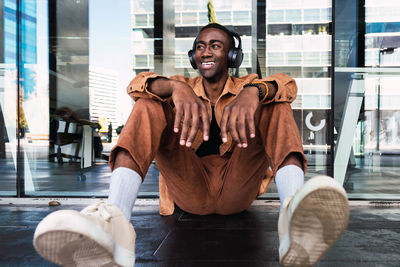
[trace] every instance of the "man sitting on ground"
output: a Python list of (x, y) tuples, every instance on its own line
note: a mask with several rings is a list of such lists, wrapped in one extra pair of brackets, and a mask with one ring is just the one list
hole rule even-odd
[[(342, 187), (329, 177), (323, 176), (312, 178), (303, 186), (307, 162), (303, 152), (301, 140), (290, 105), (297, 93), (295, 81), (287, 75), (277, 74), (260, 80), (255, 73), (237, 79), (228, 75), (228, 68), (238, 68), (244, 58), (239, 35), (218, 24), (213, 23), (202, 27), (189, 53), (189, 59), (193, 67), (199, 70), (201, 76), (190, 78), (180, 76), (166, 77), (148, 72), (137, 75), (128, 86), (128, 93), (137, 101), (110, 156), (110, 165), (112, 172), (108, 202), (91, 205), (80, 212), (61, 210), (48, 215), (37, 227), (34, 238), (34, 246), (43, 257), (60, 265), (99, 266), (133, 266), (135, 261), (134, 247), (135, 233), (129, 221), (134, 203), (140, 186), (151, 163), (155, 158), (166, 195), (184, 211), (195, 214), (233, 214), (245, 210), (260, 193), (264, 192), (269, 181), (274, 178), (281, 202), (278, 228), (280, 243), (280, 263), (285, 266), (311, 266), (317, 263), (329, 248), (340, 238), (348, 223), (349, 210), (346, 194)], [(235, 47), (235, 38), (239, 44)], [(171, 213), (172, 209), (163, 212)]]

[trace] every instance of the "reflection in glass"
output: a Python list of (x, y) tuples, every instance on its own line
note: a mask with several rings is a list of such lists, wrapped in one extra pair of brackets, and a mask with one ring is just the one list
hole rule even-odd
[(18, 120), (18, 110), (17, 63), (18, 60), (17, 55), (16, 13), (17, 9), (14, 1), (0, 1), (0, 39), (2, 40), (0, 43), (0, 180), (1, 184), (0, 191), (0, 195), (16, 195), (17, 153), (18, 137), (17, 128), (17, 121), (23, 121), (21, 116)]
[(287, 10), (286, 13), (285, 21), (290, 23), (295, 22), (300, 22), (301, 20), (302, 15), (301, 12), (303, 10), (299, 9), (295, 9), (291, 10)]
[[(19, 135), (23, 157), (23, 175), (26, 195), (40, 195), (105, 196), (108, 189), (110, 171), (107, 165), (108, 153), (118, 138), (118, 131), (129, 114), (132, 102), (125, 95), (125, 87), (132, 76), (132, 62), (130, 38), (131, 25), (135, 25), (135, 14), (130, 14), (130, 1), (117, 1), (113, 7), (116, 11), (114, 19), (108, 10), (110, 2), (101, 0), (61, 1), (43, 1), (22, 1), (21, 9), (23, 13), (20, 30), (22, 55), (21, 64), (20, 131)], [(141, 52), (149, 54), (153, 51), (144, 45)], [(147, 5), (145, 0), (140, 6), (145, 10)], [(146, 26), (151, 17), (146, 15)], [(104, 20), (105, 16), (111, 20)]]
[(251, 22), (250, 20), (251, 16), (249, 15), (249, 11), (234, 11), (233, 13), (233, 17), (236, 25), (237, 24), (250, 24)]
[(153, 33), (154, 25), (154, 1), (139, 1), (131, 1), (132, 5), (130, 11), (134, 17), (139, 16), (146, 17), (146, 23), (136, 23), (136, 20), (132, 20), (131, 23), (132, 30), (131, 37), (131, 49), (130, 49), (132, 57), (134, 75), (142, 71), (154, 69), (154, 37)]
[[(400, 181), (398, 173), (400, 145), (399, 138), (400, 102), (400, 94), (398, 90), (400, 67), (400, 34), (399, 30), (400, 22), (399, 12), (400, 6), (399, 1), (386, 1), (366, 0), (365, 5), (365, 18), (358, 22), (355, 17), (348, 21), (348, 28), (339, 28), (335, 42), (338, 48), (335, 57), (336, 65), (350, 67), (356, 66), (363, 67), (356, 70), (339, 70), (334, 74), (343, 81), (337, 81), (335, 102), (343, 106), (334, 107), (339, 110), (335, 117), (335, 123), (347, 119), (354, 118), (357, 124), (354, 135), (350, 135), (347, 149), (351, 149), (348, 158), (341, 158), (339, 152), (335, 157), (335, 166), (342, 162), (346, 171), (341, 178), (347, 192), (360, 197), (392, 197), (399, 192)], [(338, 138), (337, 142), (338, 150), (343, 142), (341, 135), (345, 135), (346, 131), (343, 127), (338, 128)], [(365, 36), (365, 56), (360, 59), (364, 51), (358, 51), (356, 43), (362, 41)], [(351, 95), (348, 91), (356, 88), (353, 84), (361, 84), (358, 89), (361, 93)], [(353, 103), (358, 100), (362, 108), (357, 109)], [(356, 26), (365, 24), (365, 33)], [(363, 74), (359, 77), (353, 75), (356, 71)], [(364, 61), (364, 65), (354, 65), (361, 61)]]
[(182, 24), (185, 25), (191, 25), (195, 24), (196, 25), (198, 20), (197, 17), (197, 13), (189, 12), (185, 12), (183, 13), (182, 14)]
[(321, 19), (320, 13), (320, 9), (304, 9), (304, 21), (320, 21)]
[(295, 119), (301, 134), (304, 148), (309, 165), (306, 177), (312, 177), (317, 173), (327, 174), (329, 170), (330, 150), (330, 141), (328, 140), (329, 128), (328, 120), (331, 109), (330, 101), (331, 101), (330, 81), (328, 69), (330, 63), (331, 37), (328, 33), (328, 27), (331, 16), (331, 1), (289, 1), (274, 0), (266, 2), (266, 27), (267, 31), (266, 42), (266, 69), (268, 74), (283, 72), (295, 78), (298, 88), (298, 94), (296, 99), (292, 104)]
[(149, 24), (148, 18), (149, 20), (149, 18), (147, 14), (137, 14), (133, 17), (135, 18), (135, 22), (134, 22), (136, 26), (148, 26)]

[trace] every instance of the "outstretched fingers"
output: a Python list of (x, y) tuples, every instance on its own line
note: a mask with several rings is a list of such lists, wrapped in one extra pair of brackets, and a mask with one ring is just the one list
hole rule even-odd
[(242, 146), (241, 145), (238, 132), (237, 133), (236, 127), (237, 117), (238, 119), (237, 113), (231, 108), (227, 106), (227, 107), (224, 108), (223, 114), (221, 120), (221, 136), (223, 143), (227, 142), (227, 135), (229, 132), (231, 136), (233, 141), (237, 143), (240, 148)]
[(247, 129), (249, 130), (250, 138), (255, 138), (255, 131), (254, 112), (251, 112), (251, 109), (226, 107), (224, 110), (221, 120), (221, 137), (223, 142), (227, 142), (227, 135), (229, 132), (232, 138), (233, 142), (237, 143), (237, 146), (241, 148), (246, 148), (248, 145)]
[[(203, 138), (206, 142), (209, 138), (209, 129), (210, 125), (208, 117), (208, 113), (203, 103), (187, 103), (176, 105), (176, 109), (174, 125), (174, 132), (179, 134), (179, 127), (181, 127), (180, 142), (179, 140), (180, 145), (190, 147), (195, 139), (197, 132), (200, 128), (200, 124), (203, 131)], [(182, 121), (182, 126), (180, 125)]]

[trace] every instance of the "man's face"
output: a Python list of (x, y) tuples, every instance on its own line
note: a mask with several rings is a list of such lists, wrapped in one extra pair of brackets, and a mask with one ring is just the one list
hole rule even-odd
[(202, 76), (208, 79), (219, 78), (223, 74), (228, 72), (227, 61), (227, 57), (229, 49), (230, 44), (230, 40), (228, 34), (221, 30), (214, 28), (209, 28), (202, 31), (199, 35), (197, 39), (195, 55), (195, 61), (198, 68)]

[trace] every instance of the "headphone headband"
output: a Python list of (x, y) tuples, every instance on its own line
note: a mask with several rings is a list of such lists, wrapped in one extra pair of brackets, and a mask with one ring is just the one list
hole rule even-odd
[[(238, 44), (237, 50), (238, 49), (242, 49), (242, 44), (240, 35), (238, 33), (231, 31), (230, 32), (234, 38), (235, 36), (239, 43)], [(236, 49), (235, 44), (235, 43), (233, 45)]]

